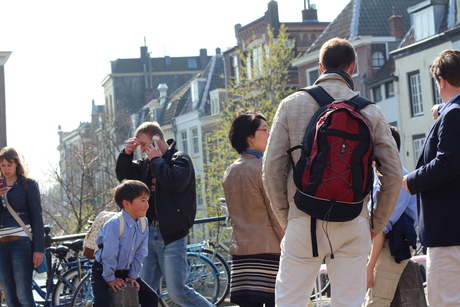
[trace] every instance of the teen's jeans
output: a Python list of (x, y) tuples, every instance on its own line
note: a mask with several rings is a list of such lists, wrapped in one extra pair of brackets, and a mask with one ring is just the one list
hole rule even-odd
[(0, 243), (0, 282), (2, 285), (5, 296), (7, 306), (12, 307), (35, 307), (32, 291), (32, 275), (33, 271), (32, 248), (32, 243), (28, 237), (23, 237), (17, 240), (3, 243)]
[(143, 260), (143, 266), (140, 273), (141, 278), (154, 289), (158, 290), (159, 280), (163, 274), (167, 284), (168, 293), (171, 299), (176, 303), (185, 307), (204, 307), (213, 305), (192, 289), (185, 285), (188, 276), (186, 255), (187, 253), (186, 241), (187, 237), (175, 241), (165, 246), (157, 226), (149, 224), (148, 253), (147, 257)]

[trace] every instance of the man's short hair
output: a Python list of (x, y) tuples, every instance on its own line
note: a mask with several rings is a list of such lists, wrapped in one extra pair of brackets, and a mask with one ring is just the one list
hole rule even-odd
[(135, 180), (130, 180), (124, 179), (122, 183), (113, 189), (113, 197), (118, 206), (123, 210), (123, 200), (126, 200), (130, 202), (139, 197), (145, 195), (150, 196), (150, 191), (147, 185), (141, 181)]
[(164, 134), (158, 123), (159, 122), (145, 122), (139, 126), (136, 130), (134, 136), (137, 137), (141, 134), (145, 134), (152, 138), (155, 135), (160, 135), (160, 138), (164, 140)]
[(344, 39), (338, 38), (333, 38), (328, 41), (321, 46), (319, 57), (319, 61), (322, 65), (325, 70), (332, 69), (340, 69), (346, 71), (355, 60), (356, 58), (355, 50), (349, 41)]
[(454, 87), (460, 87), (460, 50), (448, 49), (441, 52), (439, 56), (434, 61), (430, 68), (430, 72), (433, 77), (439, 82), (439, 77), (441, 77)]

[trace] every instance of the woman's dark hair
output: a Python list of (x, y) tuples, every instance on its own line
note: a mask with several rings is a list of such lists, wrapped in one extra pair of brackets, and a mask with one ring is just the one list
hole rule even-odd
[[(18, 179), (18, 183), (21, 179), (23, 179), (22, 183), (24, 187), (27, 187), (26, 180), (28, 177), (27, 171), (25, 169), (20, 159), (18, 154), (14, 148), (10, 147), (5, 147), (1, 149), (0, 154), (0, 163), (4, 161), (2, 160), (6, 160), (10, 163), (16, 163), (17, 167), (16, 170), (16, 174)], [(5, 177), (3, 175), (0, 169), (0, 177)]]
[(254, 136), (262, 121), (266, 121), (266, 118), (261, 114), (257, 112), (251, 111), (238, 111), (232, 123), (229, 133), (229, 137), (232, 147), (239, 153), (245, 150), (249, 147), (247, 140), (248, 137)]
[(136, 180), (126, 180), (126, 179), (113, 190), (113, 196), (115, 201), (120, 208), (123, 209), (123, 200), (126, 200), (130, 202), (139, 197), (145, 195), (150, 196), (150, 190), (146, 184), (140, 181)]

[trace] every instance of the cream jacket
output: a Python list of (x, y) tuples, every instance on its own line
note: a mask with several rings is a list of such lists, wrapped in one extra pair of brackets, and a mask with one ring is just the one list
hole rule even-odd
[[(272, 207), (281, 227), (287, 227), (289, 217), (306, 216), (304, 212), (298, 210), (293, 200), (296, 189), (293, 179), (292, 169), (289, 156), (285, 151), (301, 143), (307, 126), (312, 116), (320, 107), (306, 91), (299, 91), (285, 98), (280, 104), (276, 114), (263, 161), (263, 183)], [(376, 201), (378, 205), (374, 212), (373, 222), (374, 226), (371, 231), (377, 234), (382, 232), (394, 209), (401, 187), (402, 181), (401, 164), (396, 144), (389, 129), (388, 124), (378, 105), (371, 105), (364, 108), (361, 112), (366, 119), (373, 133), (374, 141), (374, 152), (381, 163), (377, 173), (380, 183), (380, 187), (377, 193)], [(349, 99), (356, 95), (345, 80), (337, 74), (322, 74), (315, 84), (319, 84), (333, 97), (337, 100)], [(365, 199), (360, 216), (368, 218), (367, 201)], [(294, 162), (297, 162), (300, 156), (300, 149), (292, 153)]]
[(235, 255), (248, 255), (266, 253), (280, 254), (280, 242), (284, 234), (271, 208), (262, 183), (262, 160), (250, 154), (242, 154), (240, 158), (237, 160), (227, 169), (223, 178), (223, 186), (233, 229), (230, 247), (230, 254)]

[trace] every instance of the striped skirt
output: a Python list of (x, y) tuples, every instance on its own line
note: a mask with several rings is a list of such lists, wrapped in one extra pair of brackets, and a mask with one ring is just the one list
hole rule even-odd
[(274, 303), (275, 299), (275, 288), (276, 276), (278, 272), (280, 255), (272, 254), (259, 254), (255, 255), (233, 256), (231, 270), (230, 302), (237, 304), (240, 302)]

